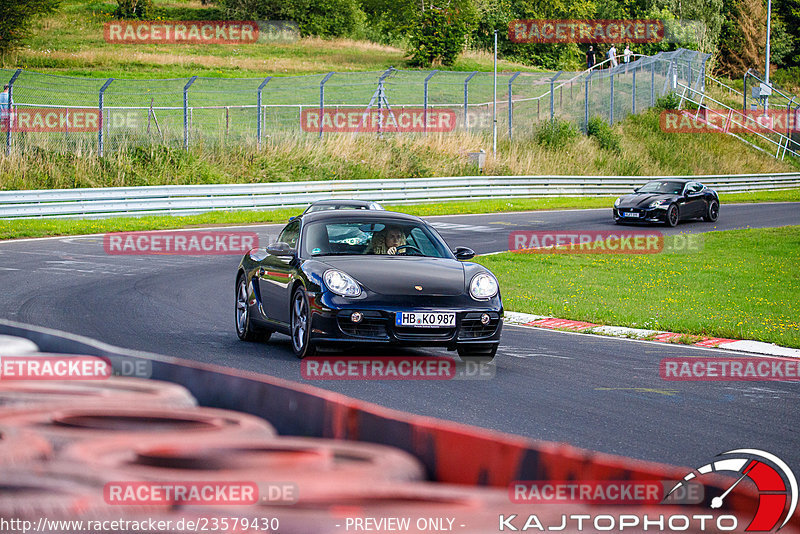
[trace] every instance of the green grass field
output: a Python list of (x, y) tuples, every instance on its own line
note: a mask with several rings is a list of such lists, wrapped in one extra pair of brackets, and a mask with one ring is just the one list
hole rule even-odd
[(500, 280), (505, 309), (604, 324), (670, 331), (694, 335), (758, 340), (793, 347), (800, 346), (800, 226), (779, 228), (726, 231), (705, 234), (703, 251), (689, 254), (617, 255), (520, 254), (509, 253), (479, 258), (479, 262), (492, 270)]

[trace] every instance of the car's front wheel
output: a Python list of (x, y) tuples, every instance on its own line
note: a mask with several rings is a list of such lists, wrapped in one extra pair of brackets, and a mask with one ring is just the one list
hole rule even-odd
[(677, 204), (671, 204), (667, 210), (665, 218), (665, 222), (667, 226), (674, 227), (678, 225), (679, 219), (679, 212)]
[(708, 206), (707, 212), (703, 218), (706, 222), (714, 222), (718, 219), (719, 213), (719, 203), (714, 199)]
[(291, 333), (292, 347), (296, 356), (301, 359), (308, 356), (312, 356), (316, 353), (316, 349), (310, 342), (310, 315), (307, 295), (303, 287), (298, 287), (295, 291), (292, 298), (291, 319)]
[(499, 345), (495, 343), (490, 345), (463, 345), (457, 346), (457, 352), (462, 359), (481, 360), (491, 361), (495, 356)]
[(235, 315), (237, 335), (243, 341), (268, 341), (272, 332), (264, 330), (258, 330), (253, 327), (248, 302), (248, 293), (246, 277), (241, 274), (237, 280), (235, 304)]

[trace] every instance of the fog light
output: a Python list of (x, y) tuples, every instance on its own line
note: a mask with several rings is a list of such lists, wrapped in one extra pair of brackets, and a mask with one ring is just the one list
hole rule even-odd
[(490, 321), (490, 317), (489, 315), (484, 313), (481, 317), (481, 324), (483, 325), (487, 325)]
[(355, 312), (351, 314), (351, 321), (354, 323), (358, 323), (362, 321), (363, 315), (359, 312)]

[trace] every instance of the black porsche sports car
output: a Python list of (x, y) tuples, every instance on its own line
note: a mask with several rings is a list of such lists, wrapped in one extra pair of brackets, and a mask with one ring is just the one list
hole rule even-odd
[(500, 339), (504, 312), (497, 281), (493, 274), (481, 265), (467, 261), (474, 257), (474, 251), (461, 246), (451, 251), (438, 233), (422, 219), (413, 216), (379, 210), (327, 210), (301, 215), (285, 226), (276, 242), (265, 248), (251, 249), (241, 260), (236, 277), (236, 327), (239, 338), (246, 341), (267, 340), (274, 331), (290, 335), (295, 354), (301, 358), (314, 354), (319, 346), (371, 343), (413, 346), (439, 346), (458, 351), (461, 357), (491, 358), (495, 355)]
[(698, 182), (684, 179), (663, 179), (651, 181), (634, 190), (633, 194), (626, 195), (616, 199), (613, 209), (614, 220), (618, 223), (637, 222), (662, 223), (674, 227), (682, 220), (701, 218), (709, 222), (715, 222), (719, 215), (720, 204), (718, 194), (713, 190)]

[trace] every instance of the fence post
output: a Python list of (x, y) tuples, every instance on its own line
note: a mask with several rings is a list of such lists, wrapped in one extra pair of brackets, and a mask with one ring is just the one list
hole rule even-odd
[(508, 84), (508, 123), (509, 139), (512, 140), (513, 111), (512, 90), (512, 84), (516, 77), (522, 73), (520, 72), (515, 72), (510, 78)]
[[(257, 93), (257, 146), (260, 150), (261, 145), (262, 135), (262, 118), (261, 114), (262, 110), (262, 91), (266, 84), (270, 81), (272, 77), (266, 77), (261, 83), (258, 88)], [(302, 122), (302, 115), (301, 120)]]
[(610, 76), (610, 111), (609, 122), (612, 126), (614, 122), (614, 76), (613, 72)]
[(99, 120), (98, 143), (98, 152), (100, 157), (103, 157), (104, 150), (103, 133), (103, 114), (104, 94), (106, 90), (114, 80), (114, 78), (109, 78), (101, 88), (99, 92)]
[(184, 121), (184, 149), (188, 150), (189, 127), (188, 104), (188, 91), (190, 87), (194, 82), (197, 78), (197, 76), (194, 76), (189, 79), (183, 90)]
[(560, 70), (555, 76), (550, 79), (550, 116), (551, 124), (554, 120), (554, 83), (557, 78), (564, 72)]
[(584, 125), (584, 133), (588, 135), (589, 106), (588, 100), (589, 98), (589, 83), (591, 78), (595, 71), (591, 70), (585, 80), (585, 94), (584, 117), (585, 120)]
[(378, 95), (378, 111), (379, 115), (378, 128), (378, 135), (382, 137), (382, 132), (383, 116), (382, 112), (383, 102), (386, 101), (387, 103), (387, 108), (391, 113), (391, 110), (388, 106), (388, 100), (386, 99), (385, 92), (384, 82), (387, 77), (395, 70), (394, 67), (390, 67), (378, 78), (378, 85), (377, 89)]
[(465, 79), (464, 84), (464, 115), (465, 121), (464, 126), (466, 130), (468, 123), (468, 84), (471, 79), (477, 74), (477, 71), (474, 71)]
[(322, 138), (323, 134), (323, 124), (324, 102), (324, 84), (333, 76), (334, 72), (328, 72), (320, 83), (320, 97), (319, 120), (320, 125), (319, 134), (319, 138)]
[(5, 119), (2, 120), (6, 123), (6, 155), (10, 155), (11, 130), (12, 128), (12, 112), (13, 90), (14, 83), (18, 77), (22, 73), (22, 69), (17, 69), (15, 73), (12, 76), (9, 82), (8, 101)]
[(632, 114), (636, 114), (636, 74), (637, 66), (632, 71)]
[(653, 107), (655, 104), (655, 85), (654, 81), (655, 67), (655, 62), (654, 60), (651, 64), (651, 86), (650, 103), (650, 107)]
[(439, 72), (438, 70), (434, 70), (425, 78), (424, 83), (424, 131), (427, 136), (427, 119), (428, 97), (428, 84), (430, 80), (435, 74)]

